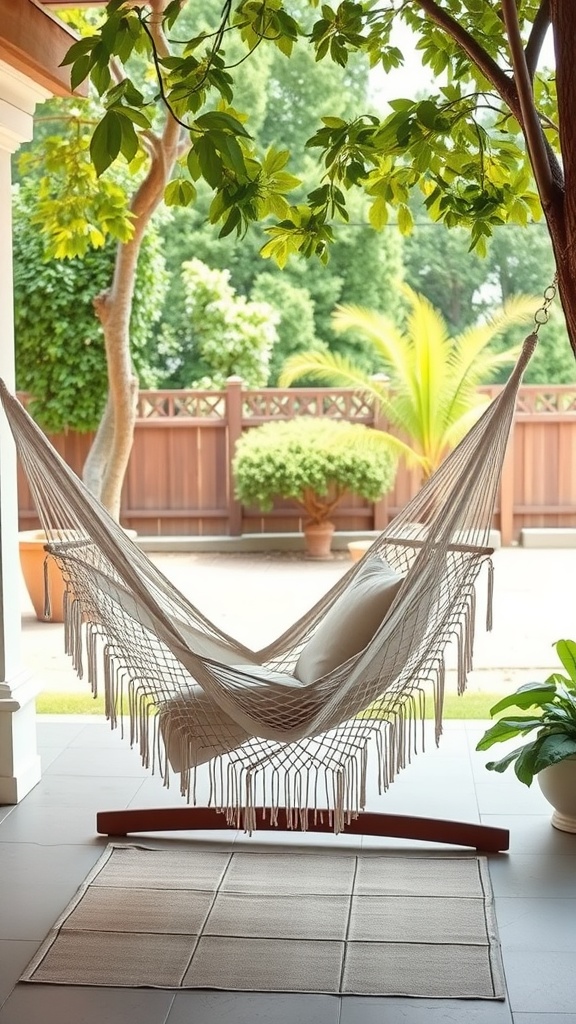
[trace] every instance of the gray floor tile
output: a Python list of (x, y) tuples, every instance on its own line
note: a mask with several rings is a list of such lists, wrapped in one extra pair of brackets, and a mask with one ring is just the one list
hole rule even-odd
[(513, 1018), (514, 1024), (576, 1024), (576, 1013), (556, 1014), (558, 1013), (514, 1013)]
[(398, 775), (393, 786), (399, 786), (407, 784), (413, 786), (422, 782), (433, 783), (437, 781), (441, 783), (449, 780), (453, 786), (460, 788), (467, 786), (472, 790), (473, 784), (473, 775), (471, 766), (467, 758), (453, 753), (441, 752), (435, 747), (432, 751), (418, 754), (412, 760)]
[(45, 845), (76, 844), (85, 844), (91, 842), (96, 836), (96, 815), (94, 809), (87, 807), (76, 807), (72, 815), (69, 808), (37, 805), (30, 807), (20, 804), (4, 821), (0, 822), (0, 842), (10, 842), (39, 843)]
[(499, 935), (503, 948), (512, 951), (563, 951), (576, 953), (576, 899), (517, 897), (510, 898), (499, 897), (495, 900)]
[(537, 784), (527, 787), (511, 776), (509, 780), (500, 775), (498, 785), (491, 781), (476, 782), (476, 791), (479, 809), (481, 814), (498, 814), (509, 813), (525, 815), (551, 813), (550, 805), (546, 800)]
[(46, 776), (57, 775), (95, 776), (119, 778), (126, 777), (142, 778), (146, 777), (146, 772), (141, 763), (139, 754), (137, 750), (132, 750), (128, 747), (116, 749), (102, 748), (94, 748), (87, 752), (80, 747), (76, 748), (67, 747), (47, 769)]
[(70, 901), (78, 886), (58, 884), (7, 884), (2, 880), (0, 884), (0, 901), (2, 908), (0, 920), (0, 939), (35, 940), (39, 942), (44, 939), (53, 925)]
[(57, 747), (43, 747), (39, 746), (38, 751), (41, 761), (41, 771), (43, 775), (49, 766), (54, 762), (61, 752), (61, 748)]
[(81, 733), (85, 726), (83, 718), (70, 716), (54, 718), (50, 716), (38, 716), (36, 729), (38, 745), (45, 747), (55, 747), (62, 750)]
[(38, 784), (26, 797), (22, 804), (22, 808), (30, 808), (34, 806), (75, 808), (80, 807), (89, 807), (95, 810), (124, 808), (139, 789), (143, 780), (134, 778), (98, 777), (95, 772), (93, 776), (55, 775), (45, 774)]
[(97, 718), (94, 722), (86, 723), (68, 745), (70, 749), (81, 748), (81, 749), (96, 748), (129, 749), (129, 745), (126, 732), (122, 738), (120, 726), (112, 729), (109, 721), (103, 718)]
[(576, 855), (576, 835), (558, 830), (551, 825), (550, 813), (538, 815), (517, 815), (513, 814), (491, 815), (482, 815), (482, 822), (496, 827), (507, 828), (510, 832), (510, 854), (533, 854), (547, 856), (551, 854), (561, 854)]
[(73, 893), (84, 879), (105, 848), (106, 840), (96, 840), (92, 845), (42, 845), (38, 843), (0, 843), (0, 863), (2, 867), (0, 874), (0, 892), (9, 890), (11, 886), (27, 886), (34, 880), (47, 886), (56, 885), (66, 885), (71, 887)]
[(504, 1001), (486, 1000), (442, 1000), (358, 997), (343, 997), (341, 1015), (339, 1024), (449, 1024), (508, 1024), (512, 1024), (512, 1018), (509, 1007)]
[(533, 897), (576, 898), (576, 856), (560, 855), (551, 855), (545, 858), (534, 855), (517, 855), (490, 859), (490, 873), (494, 895), (506, 897), (524, 896), (528, 893)]
[(17, 986), (0, 1011), (0, 1024), (104, 1024), (133, 1024), (165, 1024), (175, 993), (162, 990), (134, 990), (40, 985), (22, 983)]
[[(149, 773), (142, 780), (138, 789), (130, 800), (130, 806), (143, 808), (152, 807), (185, 807), (187, 803), (186, 797), (181, 795), (179, 788), (179, 779), (171, 775), (169, 781), (169, 786), (165, 786), (162, 778), (159, 773), (153, 774)], [(199, 807), (208, 802), (209, 794), (209, 780), (200, 777), (195, 788), (196, 798), (196, 803)]]
[(290, 995), (279, 993), (251, 994), (247, 993), (190, 991), (177, 993), (166, 1024), (190, 1024), (194, 1022), (201, 1024), (339, 1024), (339, 997), (325, 996)]
[(474, 821), (479, 819), (472, 785), (454, 786), (450, 787), (449, 776), (445, 783), (440, 784), (437, 780), (431, 789), (422, 784), (406, 783), (402, 785), (394, 783), (386, 793), (380, 796), (375, 791), (369, 791), (367, 809), (382, 813), (405, 814), (450, 819)]
[(18, 978), (31, 959), (38, 946), (38, 941), (12, 940), (6, 940), (0, 939), (0, 1008), (10, 994)]
[(549, 1014), (562, 1013), (573, 1013), (576, 1005), (576, 977), (574, 952), (520, 952), (503, 949), (503, 958), (510, 1003), (513, 1013), (545, 1013)]
[(14, 809), (14, 805), (0, 805), (0, 824), (7, 818)]

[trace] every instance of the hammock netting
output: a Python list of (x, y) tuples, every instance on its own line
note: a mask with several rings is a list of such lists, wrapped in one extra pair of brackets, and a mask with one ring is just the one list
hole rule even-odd
[[(194, 801), (198, 765), (208, 764), (211, 804), (226, 813), (228, 821), (251, 831), (254, 808), (263, 802), (275, 815), (282, 806), (292, 827), (305, 827), (308, 810), (329, 811), (336, 833), (364, 807), (369, 748), (375, 748), (379, 790), (385, 789), (422, 743), (425, 692), (434, 699), (437, 740), (440, 734), (447, 648), (456, 640), (458, 655), (458, 690), (462, 693), (471, 667), (477, 576), (487, 562), (491, 592), (490, 533), (504, 457), (522, 374), (537, 340), (535, 333), (525, 340), (520, 359), (505, 387), (439, 469), (374, 542), (366, 555), (350, 569), (310, 611), (267, 647), (255, 652), (218, 628), (175, 588), (68, 468), (15, 397), (0, 383), (0, 394), (47, 540), (46, 551), (56, 559), (65, 580), (65, 641), (79, 677), (85, 674), (95, 695), (103, 682), (106, 714), (113, 728), (129, 716), (131, 743), (138, 744), (144, 765), (160, 771), (167, 785), (173, 771), (179, 773), (181, 794)], [(316, 636), (330, 644), (330, 622), (342, 623), (369, 577), (390, 579), (389, 608), (360, 648), (316, 678), (307, 678), (302, 668)]]

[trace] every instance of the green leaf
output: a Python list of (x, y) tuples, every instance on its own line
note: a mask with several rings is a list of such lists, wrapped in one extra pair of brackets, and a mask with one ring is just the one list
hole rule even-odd
[(206, 181), (214, 188), (218, 188), (221, 184), (223, 167), (222, 160), (208, 136), (202, 136), (196, 141), (195, 148), (198, 159), (201, 172)]
[(151, 123), (146, 115), (140, 110), (125, 106), (116, 106), (114, 109), (116, 113), (120, 116), (128, 119), (139, 127), (145, 130), (149, 129), (151, 127)]
[(516, 759), (515, 768), (514, 768), (517, 778), (527, 786), (531, 786), (536, 769), (535, 766), (537, 758), (539, 745), (538, 740), (533, 743), (526, 745), (521, 751)]
[(119, 120), (121, 128), (121, 150), (122, 154), (129, 164), (134, 159), (139, 148), (139, 140), (132, 121), (125, 117), (119, 115)]
[(203, 131), (222, 130), (247, 138), (251, 137), (239, 120), (227, 113), (220, 111), (211, 111), (201, 115), (197, 118), (195, 123)]
[(85, 80), (89, 73), (90, 69), (90, 60), (88, 56), (84, 56), (79, 58), (73, 65), (71, 70), (70, 77), (71, 86), (72, 90), (76, 90), (81, 83)]
[(62, 67), (75, 63), (80, 58), (91, 53), (93, 46), (98, 40), (98, 36), (92, 36), (78, 40), (70, 47), (60, 65)]
[(412, 231), (414, 224), (412, 214), (409, 208), (406, 204), (401, 203), (398, 207), (397, 212), (397, 217), (398, 227), (402, 235), (409, 235)]
[(434, 129), (435, 128), (438, 115), (438, 109), (435, 103), (431, 100), (424, 100), (417, 105), (416, 110), (417, 117), (421, 124), (430, 129)]
[(495, 771), (502, 774), (508, 767), (512, 765), (526, 748), (527, 747), (521, 746), (508, 753), (501, 759), (497, 761), (491, 761), (486, 764), (486, 770)]
[(90, 72), (90, 79), (101, 96), (106, 92), (111, 82), (111, 75), (109, 67), (107, 63), (98, 62), (93, 65)]
[(499, 720), (487, 730), (478, 743), (476, 749), (480, 751), (486, 750), (496, 743), (501, 742), (505, 742), (519, 735), (522, 735), (539, 728), (543, 725), (540, 717), (533, 717), (533, 718), (517, 716), (518, 717), (504, 718)]
[(166, 187), (164, 195), (164, 200), (167, 206), (187, 206), (194, 202), (196, 195), (196, 190), (193, 184), (187, 179), (178, 178), (170, 181)]
[(556, 643), (556, 651), (561, 662), (568, 674), (571, 681), (576, 685), (576, 642), (569, 640), (561, 640)]
[(241, 216), (240, 211), (237, 207), (233, 207), (225, 221), (224, 224), (219, 233), (219, 238), (227, 237), (235, 228), (240, 227), (241, 221)]
[(529, 683), (522, 686), (512, 694), (508, 695), (496, 704), (490, 710), (491, 716), (497, 715), (508, 708), (513, 707), (517, 707), (521, 709), (528, 709), (535, 706), (541, 706), (553, 699), (556, 693), (556, 686), (547, 682), (542, 683)]
[(544, 768), (557, 763), (569, 757), (576, 756), (576, 739), (572, 738), (560, 733), (556, 733), (545, 736), (539, 744), (533, 767), (535, 774)]
[(379, 196), (370, 207), (369, 212), (369, 220), (371, 225), (377, 230), (381, 230), (388, 223), (389, 215), (387, 202), (383, 198)]
[(94, 131), (90, 144), (90, 155), (98, 177), (107, 169), (120, 153), (122, 142), (122, 128), (120, 119), (114, 111), (108, 111)]

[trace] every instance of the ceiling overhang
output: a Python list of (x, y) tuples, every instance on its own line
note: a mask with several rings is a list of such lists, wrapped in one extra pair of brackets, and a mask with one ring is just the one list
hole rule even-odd
[[(0, 60), (28, 77), (54, 95), (72, 96), (70, 85), (70, 68), (60, 66), (66, 53), (77, 36), (37, 0), (0, 0)], [(87, 91), (81, 88), (75, 94), (85, 95)]]

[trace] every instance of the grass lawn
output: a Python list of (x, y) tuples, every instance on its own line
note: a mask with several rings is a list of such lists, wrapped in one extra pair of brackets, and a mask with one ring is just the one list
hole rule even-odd
[[(94, 699), (90, 693), (85, 694), (73, 692), (56, 693), (46, 692), (38, 696), (36, 704), (38, 715), (104, 715), (104, 696)], [(491, 707), (502, 697), (502, 693), (491, 693), (471, 691), (462, 696), (450, 695), (445, 696), (444, 719), (489, 719)], [(428, 700), (427, 717), (432, 719), (432, 701)]]

